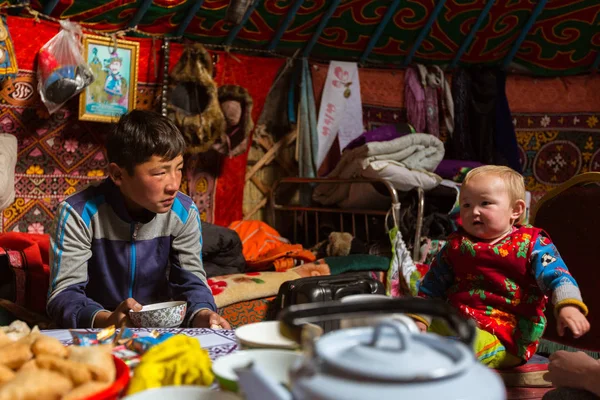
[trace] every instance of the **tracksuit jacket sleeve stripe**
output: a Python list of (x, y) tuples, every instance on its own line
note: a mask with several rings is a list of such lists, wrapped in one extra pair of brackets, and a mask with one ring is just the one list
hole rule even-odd
[(91, 327), (92, 319), (96, 312), (103, 309), (100, 304), (88, 298), (85, 293), (85, 288), (88, 280), (87, 263), (91, 256), (91, 234), (88, 226), (70, 204), (63, 202), (60, 206), (52, 230), (50, 249), (50, 283), (47, 307), (47, 311), (52, 320), (56, 321), (62, 326), (67, 328), (86, 327)]

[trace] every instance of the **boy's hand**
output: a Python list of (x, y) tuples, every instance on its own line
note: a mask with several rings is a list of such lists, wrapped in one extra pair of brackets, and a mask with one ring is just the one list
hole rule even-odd
[(97, 314), (94, 321), (94, 328), (102, 328), (114, 325), (118, 328), (124, 323), (130, 327), (130, 323), (128, 315), (129, 310), (139, 311), (143, 308), (134, 298), (129, 298), (124, 301), (112, 312), (102, 311)]
[(427, 332), (428, 327), (427, 326), (426, 324), (421, 321), (416, 320), (414, 321), (416, 325), (422, 333)]
[(557, 321), (557, 329), (559, 336), (563, 336), (565, 332), (565, 328), (568, 327), (573, 334), (574, 338), (579, 338), (590, 330), (590, 325), (586, 317), (581, 312), (578, 307), (569, 305), (560, 308)]
[(600, 376), (600, 361), (596, 360), (583, 352), (570, 352), (559, 350), (549, 356), (548, 373), (544, 375), (544, 379), (550, 382), (556, 387), (567, 387), (585, 389), (598, 395), (599, 390), (598, 386), (598, 376)]
[(207, 309), (204, 309), (196, 313), (192, 322), (192, 326), (198, 328), (212, 328), (215, 326), (219, 326), (223, 329), (231, 329), (230, 324), (223, 318), (215, 312)]

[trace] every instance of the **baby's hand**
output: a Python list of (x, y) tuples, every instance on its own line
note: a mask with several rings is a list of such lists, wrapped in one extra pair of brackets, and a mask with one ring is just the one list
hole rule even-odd
[(557, 329), (559, 336), (563, 336), (565, 331), (565, 327), (569, 328), (573, 334), (574, 338), (579, 338), (590, 330), (590, 324), (578, 307), (568, 305), (560, 308), (557, 321)]
[(416, 320), (414, 321), (417, 327), (419, 328), (420, 332), (427, 332), (427, 325), (420, 321)]

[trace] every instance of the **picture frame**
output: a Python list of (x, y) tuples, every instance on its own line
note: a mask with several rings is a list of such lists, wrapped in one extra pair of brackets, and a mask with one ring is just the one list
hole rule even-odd
[(83, 53), (84, 59), (93, 71), (95, 79), (80, 95), (79, 108), (79, 120), (105, 122), (116, 122), (122, 115), (135, 108), (136, 103), (139, 50), (139, 43), (134, 41), (116, 40), (107, 37), (92, 35), (83, 35)]

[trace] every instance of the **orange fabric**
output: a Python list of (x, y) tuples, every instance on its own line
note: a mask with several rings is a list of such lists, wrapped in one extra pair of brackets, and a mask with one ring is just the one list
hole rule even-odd
[(554, 78), (536, 78), (520, 76), (511, 76), (506, 79), (506, 93), (512, 113), (539, 113), (600, 112), (600, 75), (577, 76)]
[(251, 220), (253, 221), (235, 221), (230, 224), (229, 228), (235, 230), (238, 234), (242, 242), (243, 247), (242, 251), (249, 271), (263, 271), (268, 269), (274, 267), (276, 271), (285, 271), (295, 266), (297, 260), (301, 260), (304, 262), (312, 262), (317, 259), (310, 251), (306, 250), (300, 245), (292, 245), (273, 228), (261, 221)]
[[(14, 232), (0, 234), (0, 247), (6, 250), (9, 254), (9, 263), (15, 274), (17, 298), (16, 303), (34, 312), (45, 314), (47, 296), (49, 281), (49, 248), (50, 242), (49, 235), (45, 234), (34, 234)], [(10, 251), (18, 252), (20, 256), (11, 257)]]

